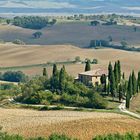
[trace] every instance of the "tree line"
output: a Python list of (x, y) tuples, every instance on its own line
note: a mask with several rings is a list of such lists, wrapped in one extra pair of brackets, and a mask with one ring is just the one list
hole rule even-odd
[(18, 16), (14, 17), (14, 18), (10, 20), (11, 19), (7, 19), (7, 24), (11, 24), (10, 23), (16, 26), (23, 27), (23, 28), (36, 29), (41, 29), (47, 26), (51, 26), (55, 24), (57, 22), (56, 19), (49, 20), (49, 19), (48, 17), (34, 16), (23, 16), (21, 17)]
[[(21, 136), (17, 135), (10, 135), (6, 133), (2, 132), (0, 132), (0, 136), (1, 140), (79, 140), (75, 138), (71, 138), (65, 135), (61, 135), (55, 134), (50, 135), (48, 138), (39, 137), (35, 138), (26, 138), (26, 139)], [(140, 140), (140, 134), (137, 134), (137, 135), (133, 133), (127, 133), (123, 135), (118, 133), (115, 134), (101, 135), (99, 135), (97, 136), (92, 139), (93, 140)]]

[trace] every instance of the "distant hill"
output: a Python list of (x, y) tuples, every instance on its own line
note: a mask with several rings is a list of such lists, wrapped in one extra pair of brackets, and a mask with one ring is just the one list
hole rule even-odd
[(46, 12), (51, 13), (123, 13), (140, 14), (140, 1), (138, 0), (0, 0), (0, 13), (48, 13)]

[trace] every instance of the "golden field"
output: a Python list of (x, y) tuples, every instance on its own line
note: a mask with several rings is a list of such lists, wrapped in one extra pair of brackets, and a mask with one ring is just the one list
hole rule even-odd
[[(3, 67), (21, 66), (25, 65), (40, 64), (50, 62), (65, 61), (70, 60), (74, 60), (76, 56), (80, 56), (81, 60), (83, 60), (86, 58), (90, 58), (91, 60), (95, 58), (99, 60), (99, 64), (97, 65), (93, 65), (93, 69), (96, 68), (107, 68), (109, 61), (113, 62), (117, 60), (120, 60), (122, 64), (122, 68), (124, 72), (128, 75), (134, 69), (137, 73), (140, 69), (140, 53), (138, 52), (130, 52), (121, 50), (109, 49), (97, 49), (99, 50), (91, 49), (84, 49), (80, 48), (70, 45), (57, 45), (45, 46), (29, 45), (21, 46), (9, 44), (4, 44), (6, 45), (0, 45), (0, 66)], [(80, 72), (83, 72), (84, 68), (84, 64), (71, 64), (66, 66), (67, 71), (72, 75), (75, 76)], [(21, 70), (30, 75), (40, 74), (42, 71), (42, 67), (31, 67), (29, 68), (21, 68)], [(48, 68), (48, 73), (51, 73), (51, 68)]]
[(74, 138), (78, 138), (81, 140), (90, 140), (95, 136), (101, 134), (105, 134), (118, 132), (123, 133), (128, 132), (132, 132), (134, 131), (135, 133), (140, 132), (140, 120), (139, 120), (126, 116), (113, 113), (109, 113), (89, 112), (67, 111), (38, 111), (19, 109), (0, 109), (0, 123), (3, 128), (3, 131), (5, 131), (11, 134), (18, 134), (22, 135), (26, 137), (35, 137), (42, 136), (46, 137), (52, 134), (53, 133), (61, 134), (65, 134), (69, 136)]

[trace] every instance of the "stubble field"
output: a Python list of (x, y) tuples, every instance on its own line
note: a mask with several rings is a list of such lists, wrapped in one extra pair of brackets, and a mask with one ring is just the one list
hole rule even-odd
[(52, 134), (53, 133), (61, 134), (65, 134), (71, 137), (80, 139), (81, 140), (90, 140), (95, 136), (101, 134), (106, 134), (118, 132), (120, 133), (131, 132), (139, 133), (140, 131), (140, 121), (129, 117), (113, 113), (109, 113), (89, 112), (67, 111), (47, 111), (43, 112), (39, 111), (15, 109), (0, 109), (0, 123), (3, 128), (3, 131), (5, 131), (11, 134), (19, 134), (24, 136), (25, 137), (37, 137), (42, 136), (46, 137)]
[[(28, 65), (41, 64), (49, 62), (54, 62), (65, 61), (74, 60), (76, 56), (80, 56), (81, 60), (85, 60), (85, 58), (88, 58), (92, 60), (95, 58), (98, 59), (99, 63), (98, 65), (92, 65), (92, 69), (101, 68), (107, 68), (109, 61), (114, 62), (117, 60), (120, 60), (122, 64), (122, 69), (126, 74), (128, 76), (130, 72), (134, 69), (137, 73), (140, 69), (140, 53), (138, 52), (131, 52), (119, 50), (111, 49), (101, 49), (97, 50), (93, 49), (84, 49), (80, 48), (70, 45), (60, 45), (40, 46), (32, 46), (28, 45), (24, 46), (7, 44), (5, 45), (0, 45), (0, 67), (6, 67), (21, 66)], [(68, 72), (68, 73), (76, 77), (78, 73), (84, 71), (84, 64), (69, 64), (65, 66)], [(22, 67), (14, 70), (21, 70), (27, 74), (30, 75), (42, 74), (42, 66), (33, 66), (26, 68)], [(47, 69), (49, 74), (51, 73), (52, 67), (48, 67)], [(58, 66), (61, 67), (61, 65)]]

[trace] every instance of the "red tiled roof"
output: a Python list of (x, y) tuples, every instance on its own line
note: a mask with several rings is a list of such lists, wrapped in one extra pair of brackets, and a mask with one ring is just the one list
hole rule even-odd
[(108, 71), (104, 69), (97, 69), (95, 70), (89, 71), (81, 73), (78, 74), (82, 75), (95, 76), (102, 76), (103, 74), (108, 75)]

